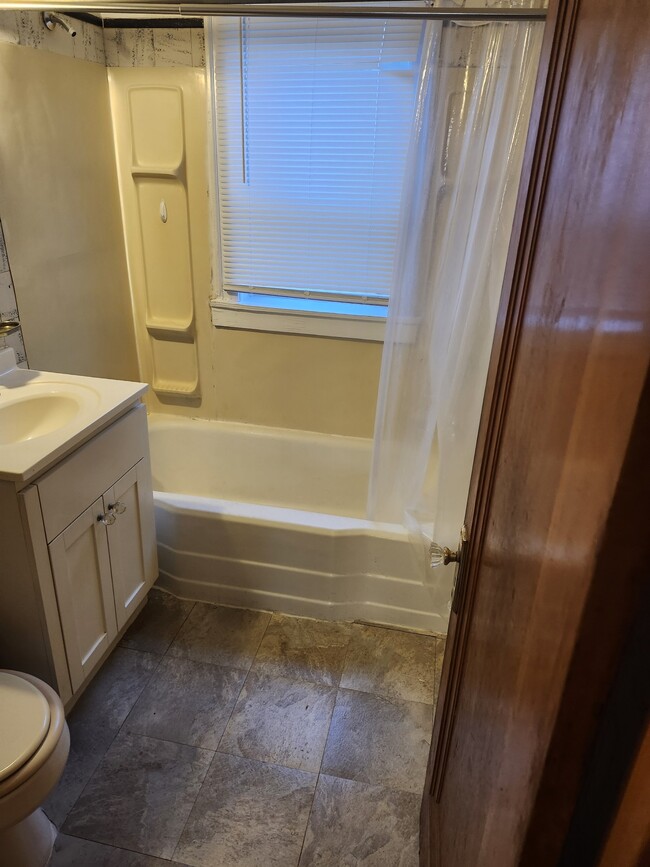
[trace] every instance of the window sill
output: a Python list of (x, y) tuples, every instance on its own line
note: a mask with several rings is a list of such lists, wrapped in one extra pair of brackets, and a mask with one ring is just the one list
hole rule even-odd
[(383, 342), (386, 322), (384, 318), (334, 314), (314, 313), (302, 311), (294, 311), (240, 305), (232, 302), (213, 300), (210, 302), (212, 323), (216, 327), (225, 328), (333, 337), (345, 339)]

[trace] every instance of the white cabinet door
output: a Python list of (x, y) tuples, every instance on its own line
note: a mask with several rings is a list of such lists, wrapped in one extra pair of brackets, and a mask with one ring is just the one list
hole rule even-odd
[(116, 520), (107, 527), (117, 623), (118, 630), (122, 628), (132, 614), (144, 599), (157, 574), (154, 521), (150, 475), (145, 462), (141, 460), (119, 480), (103, 497), (105, 512), (115, 516)]
[(105, 514), (101, 497), (87, 509), (48, 545), (73, 692), (78, 689), (117, 635), (117, 630), (106, 529), (100, 518)]

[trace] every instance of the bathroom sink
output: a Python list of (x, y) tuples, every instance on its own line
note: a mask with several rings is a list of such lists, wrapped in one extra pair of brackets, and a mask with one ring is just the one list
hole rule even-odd
[(41, 371), (18, 367), (13, 348), (0, 349), (0, 488), (5, 480), (21, 485), (43, 472), (139, 402), (147, 387), (144, 383), (96, 378), (64, 373)]
[(15, 389), (3, 389), (0, 393), (0, 446), (7, 446), (33, 440), (45, 436), (68, 426), (89, 409), (97, 405), (99, 397), (93, 389), (71, 384), (43, 383), (30, 383)]

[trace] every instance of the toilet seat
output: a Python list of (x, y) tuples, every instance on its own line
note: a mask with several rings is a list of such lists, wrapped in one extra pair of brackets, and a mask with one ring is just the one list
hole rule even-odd
[(42, 744), (50, 728), (51, 716), (49, 703), (45, 695), (32, 683), (19, 675), (4, 671), (0, 671), (0, 752), (0, 782), (15, 773), (31, 759)]
[[(45, 867), (49, 862), (57, 831), (41, 807), (61, 778), (69, 753), (70, 739), (61, 699), (47, 683), (25, 672), (0, 670), (0, 758), (3, 777), (0, 777), (0, 862), (15, 867)], [(43, 697), (47, 708), (45, 712), (39, 697)]]

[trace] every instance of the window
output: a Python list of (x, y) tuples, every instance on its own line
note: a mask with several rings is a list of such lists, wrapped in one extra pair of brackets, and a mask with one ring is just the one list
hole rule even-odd
[(212, 85), (219, 210), (218, 216), (222, 299), (250, 310), (380, 320), (385, 317), (393, 271), (405, 160), (411, 128), (422, 23), (397, 20), (234, 18), (213, 19), (210, 29)]

